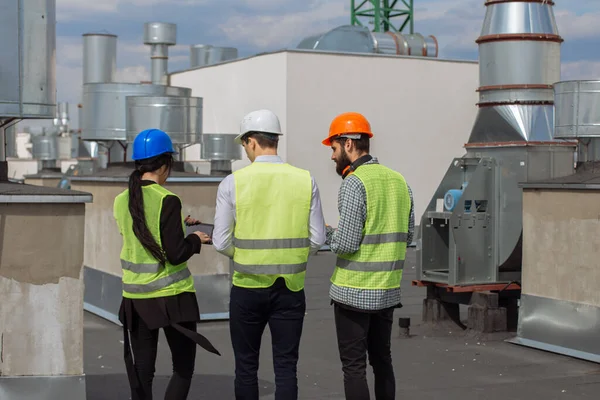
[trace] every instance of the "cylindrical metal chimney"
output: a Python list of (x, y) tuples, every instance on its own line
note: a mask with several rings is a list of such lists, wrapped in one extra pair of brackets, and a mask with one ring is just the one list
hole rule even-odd
[(563, 39), (559, 36), (552, 8), (553, 2), (546, 0), (513, 1), (499, 0), (486, 0), (487, 10), (481, 34), (478, 39), (480, 63), (480, 104), (501, 103), (515, 104), (523, 102), (532, 102), (538, 104), (553, 103), (553, 84), (560, 80), (560, 49)]
[(549, 0), (485, 0), (486, 13), (480, 37), (476, 41), (479, 46), (479, 61), (480, 85), (478, 89), (480, 100), (478, 104), (480, 108), (468, 143), (526, 141), (553, 141), (554, 98), (552, 85), (560, 79), (560, 48), (563, 40), (559, 35), (552, 7), (554, 3)]
[(112, 34), (98, 33), (89, 33), (83, 35), (84, 54), (83, 63), (83, 83), (110, 83), (115, 81), (116, 71), (117, 43), (117, 36)]
[(144, 24), (144, 44), (151, 46), (151, 80), (153, 84), (163, 85), (167, 85), (168, 61), (168, 46), (176, 45), (176, 25), (171, 23), (151, 22)]

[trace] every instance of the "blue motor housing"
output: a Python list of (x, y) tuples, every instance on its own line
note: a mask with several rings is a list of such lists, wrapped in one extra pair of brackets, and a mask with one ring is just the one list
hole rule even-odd
[(445, 194), (444, 199), (444, 206), (447, 211), (453, 211), (456, 205), (460, 199), (463, 193), (463, 190), (459, 189), (451, 189)]
[(468, 186), (468, 182), (464, 182), (461, 189), (450, 189), (444, 196), (444, 206), (447, 211), (453, 211), (462, 196), (463, 192), (466, 188)]

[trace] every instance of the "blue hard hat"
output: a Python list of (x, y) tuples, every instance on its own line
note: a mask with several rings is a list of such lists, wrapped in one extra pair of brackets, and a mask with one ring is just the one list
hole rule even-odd
[(167, 153), (176, 154), (170, 137), (164, 131), (157, 129), (148, 129), (139, 133), (134, 140), (133, 145), (133, 151), (132, 160), (142, 160), (158, 156)]

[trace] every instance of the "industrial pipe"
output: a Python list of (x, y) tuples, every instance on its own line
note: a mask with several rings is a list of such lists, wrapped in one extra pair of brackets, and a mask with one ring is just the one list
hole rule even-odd
[(168, 46), (176, 45), (176, 25), (170, 23), (150, 22), (144, 24), (144, 44), (151, 46), (151, 79), (153, 84), (162, 85), (167, 85), (168, 61)]

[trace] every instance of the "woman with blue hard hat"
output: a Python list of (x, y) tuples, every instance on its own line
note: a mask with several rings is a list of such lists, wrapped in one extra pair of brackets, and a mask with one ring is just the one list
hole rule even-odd
[(171, 171), (175, 152), (170, 138), (163, 130), (149, 129), (137, 134), (133, 144), (133, 158), (136, 166), (129, 179), (129, 188), (117, 196), (114, 202), (114, 215), (123, 239), (121, 255), (123, 294), (119, 317), (124, 329), (124, 356), (133, 400), (152, 399), (152, 383), (154, 376), (159, 330), (163, 329), (172, 354), (173, 374), (166, 390), (165, 399), (187, 399), (195, 366), (196, 344), (215, 354), (221, 355), (206, 338), (196, 332), (196, 325), (200, 320), (193, 278), (187, 266), (187, 260), (200, 252), (202, 244), (210, 243), (211, 238), (203, 232), (194, 232), (186, 237), (182, 212), (182, 203), (178, 196), (163, 187)]

